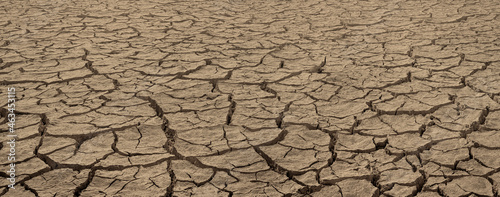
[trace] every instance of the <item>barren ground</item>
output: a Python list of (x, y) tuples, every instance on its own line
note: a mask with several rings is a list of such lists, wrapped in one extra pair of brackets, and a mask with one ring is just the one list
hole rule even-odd
[[(0, 194), (7, 196), (275, 196), (419, 196), (497, 196), (500, 189), (500, 4), (497, 0), (431, 0), (283, 1), (277, 0), (159, 1), (61, 1), (2, 1), (0, 5), (0, 62), (1, 150)], [(7, 87), (16, 87), (16, 189), (8, 189), (8, 162)]]

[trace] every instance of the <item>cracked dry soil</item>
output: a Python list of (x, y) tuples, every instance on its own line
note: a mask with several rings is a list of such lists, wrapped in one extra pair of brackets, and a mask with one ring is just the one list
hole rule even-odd
[[(141, 1), (111, 0), (53, 1), (41, 0), (20, 1), (0, 0), (0, 62), (1, 150), (0, 195), (5, 196), (270, 196), (396, 196), (432, 197), (437, 196), (499, 196), (500, 185), (500, 2), (496, 0), (359, 0), (353, 1), (315, 0), (223, 0), (211, 1), (145, 0)], [(17, 97), (16, 189), (8, 189), (7, 107), (7, 87), (16, 87)]]

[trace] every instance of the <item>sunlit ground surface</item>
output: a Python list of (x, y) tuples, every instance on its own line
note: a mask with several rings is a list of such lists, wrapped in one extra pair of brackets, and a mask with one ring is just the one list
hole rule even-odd
[[(2, 114), (0, 162), (2, 166), (0, 194), (7, 196), (342, 196), (495, 196), (500, 188), (500, 15), (500, 4), (497, 0), (419, 1), (406, 0), (338, 1), (251, 1), (52, 1), (0, 1), (0, 83)], [(6, 171), (10, 168), (7, 117), (7, 90), (10, 86), (16, 88), (16, 189), (10, 189)]]

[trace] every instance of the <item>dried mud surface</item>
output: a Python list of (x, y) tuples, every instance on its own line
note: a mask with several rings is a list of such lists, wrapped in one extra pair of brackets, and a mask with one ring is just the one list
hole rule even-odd
[[(278, 1), (236, 0), (224, 1), (77, 1), (0, 1), (0, 104), (2, 108), (0, 194), (6, 196), (327, 196), (497, 196), (500, 187), (500, 3), (495, 0), (439, 0)], [(8, 167), (7, 154), (7, 87), (16, 87), (17, 139), (16, 152), (17, 188), (9, 190), (6, 171)]]

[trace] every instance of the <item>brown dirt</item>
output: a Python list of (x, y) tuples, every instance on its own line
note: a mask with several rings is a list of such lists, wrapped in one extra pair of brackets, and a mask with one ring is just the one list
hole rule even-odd
[[(500, 4), (497, 0), (435, 0), (423, 1), (407, 0), (307, 1), (303, 0), (137, 1), (85, 0), (81, 1), (41, 0), (37, 1), (0, 1), (0, 104), (2, 108), (0, 194), (6, 196), (316, 196), (497, 196), (500, 188)], [(7, 159), (7, 87), (16, 87), (17, 100), (16, 189), (9, 189), (6, 171), (10, 163)]]

